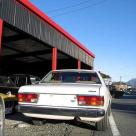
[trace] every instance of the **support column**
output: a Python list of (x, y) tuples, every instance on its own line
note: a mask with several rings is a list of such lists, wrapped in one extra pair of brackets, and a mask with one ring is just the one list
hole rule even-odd
[(3, 27), (3, 21), (0, 17), (0, 58), (2, 55), (2, 39)]
[(78, 64), (78, 69), (81, 69), (81, 63), (79, 59), (77, 63), (78, 63), (77, 66)]
[(53, 48), (52, 51), (52, 70), (56, 70), (57, 68), (57, 48)]

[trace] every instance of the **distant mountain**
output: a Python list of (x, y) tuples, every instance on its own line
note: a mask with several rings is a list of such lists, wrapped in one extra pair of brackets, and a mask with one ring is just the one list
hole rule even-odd
[(127, 82), (127, 84), (133, 86), (131, 87), (136, 87), (136, 78), (132, 79)]

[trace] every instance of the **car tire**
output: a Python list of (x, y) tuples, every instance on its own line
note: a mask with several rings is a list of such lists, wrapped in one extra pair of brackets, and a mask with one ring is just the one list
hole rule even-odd
[[(15, 109), (16, 102), (13, 101), (8, 101), (5, 103), (5, 110), (7, 106), (10, 106), (11, 109), (11, 112), (10, 113), (7, 113), (8, 115), (12, 115), (15, 114), (16, 110)], [(5, 114), (6, 114), (6, 113)]]
[(113, 93), (112, 96), (112, 98), (116, 98), (116, 94)]
[(99, 131), (103, 131), (107, 129), (108, 127), (108, 112), (107, 112), (102, 120), (98, 122), (96, 122), (96, 130)]
[(32, 121), (33, 125), (40, 126), (44, 125), (45, 124), (45, 120), (32, 118)]
[(18, 103), (17, 102), (13, 102), (12, 111), (11, 115), (12, 114), (15, 114), (17, 111), (17, 107)]

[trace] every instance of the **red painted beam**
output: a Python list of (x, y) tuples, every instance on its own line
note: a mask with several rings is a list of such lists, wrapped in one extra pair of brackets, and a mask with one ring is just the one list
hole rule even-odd
[(0, 17), (0, 56), (2, 56), (2, 39), (3, 27), (3, 21)]
[(77, 65), (78, 69), (81, 69), (81, 64), (80, 60), (77, 60)]
[(90, 51), (82, 44), (67, 32), (61, 27), (50, 18), (44, 13), (31, 3), (30, 1), (26, 0), (15, 0), (19, 2), (32, 12), (38, 16), (43, 20), (49, 24), (53, 27), (58, 31), (60, 32), (70, 40), (82, 49), (88, 54), (94, 58), (95, 58), (95, 55)]
[(52, 51), (52, 70), (56, 70), (57, 68), (57, 48), (53, 48)]

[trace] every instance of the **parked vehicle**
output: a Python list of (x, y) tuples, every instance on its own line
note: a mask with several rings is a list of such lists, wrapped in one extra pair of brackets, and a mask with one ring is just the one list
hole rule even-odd
[(135, 90), (131, 90), (130, 92), (130, 90), (126, 90), (125, 93), (125, 95), (136, 95), (136, 91)]
[(3, 98), (5, 106), (5, 114), (12, 114), (16, 112), (17, 108), (16, 105), (17, 107), (18, 100), (16, 96), (17, 95), (7, 94), (0, 93), (0, 96)]
[(96, 122), (96, 126), (97, 130), (104, 130), (107, 128), (108, 122), (108, 116), (110, 112), (111, 102), (111, 97), (109, 91), (104, 82), (101, 76), (98, 72), (91, 70), (76, 70), (72, 69), (74, 70), (57, 70), (49, 72), (39, 83), (40, 84), (34, 85), (22, 86), (19, 90), (18, 100), (19, 102), (20, 112), (29, 117), (32, 117), (32, 120), (34, 124), (43, 124), (45, 118), (46, 119), (68, 120), (72, 120), (76, 118), (86, 121)]
[(0, 76), (0, 95), (3, 99), (5, 104), (5, 114), (9, 114), (14, 113), (18, 102), (17, 96), (19, 88), (15, 86), (15, 85), (11, 80), (11, 79), (5, 76)]
[(9, 76), (11, 79), (16, 85), (17, 86), (19, 87), (25, 85), (29, 85), (34, 84), (41, 80), (39, 77), (27, 74), (14, 74)]
[(120, 98), (124, 95), (125, 91), (121, 89), (117, 89), (117, 88), (111, 85), (109, 88), (111, 95), (113, 98)]

